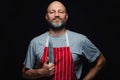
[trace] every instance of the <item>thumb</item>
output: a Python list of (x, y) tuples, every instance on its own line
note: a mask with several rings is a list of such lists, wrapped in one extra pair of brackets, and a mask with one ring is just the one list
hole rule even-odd
[(45, 61), (46, 64), (50, 63), (49, 62), (49, 58), (47, 57)]

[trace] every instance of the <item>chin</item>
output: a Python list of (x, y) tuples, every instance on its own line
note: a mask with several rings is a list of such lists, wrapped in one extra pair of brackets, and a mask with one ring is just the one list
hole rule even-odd
[(57, 30), (61, 30), (65, 28), (64, 26), (60, 26), (58, 27), (54, 26), (50, 26), (51, 29), (57, 31)]

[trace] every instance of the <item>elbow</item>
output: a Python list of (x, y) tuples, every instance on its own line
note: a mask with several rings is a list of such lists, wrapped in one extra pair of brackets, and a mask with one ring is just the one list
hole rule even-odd
[(27, 78), (25, 68), (23, 68), (22, 71), (22, 76), (23, 78)]
[(27, 79), (31, 78), (29, 76), (28, 70), (24, 67), (23, 66), (22, 73), (22, 77), (26, 79)]
[(104, 54), (101, 54), (98, 59), (97, 62), (97, 67), (101, 68), (102, 67), (105, 65), (106, 61), (106, 58), (102, 55)]
[(103, 63), (104, 65), (106, 62), (106, 60), (104, 56)]
[(102, 64), (104, 65), (106, 62), (106, 58), (102, 55), (103, 56), (102, 59)]

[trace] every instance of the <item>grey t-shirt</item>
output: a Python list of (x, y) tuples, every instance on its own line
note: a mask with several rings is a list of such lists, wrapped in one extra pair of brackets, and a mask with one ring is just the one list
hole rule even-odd
[[(91, 62), (95, 61), (98, 56), (99, 56), (100, 52), (100, 51), (86, 36), (82, 34), (78, 33), (68, 30), (67, 31), (68, 37), (70, 49), (71, 51), (74, 63), (74, 67), (77, 78), (78, 79), (80, 79), (82, 71), (83, 64), (82, 63), (82, 57), (84, 57), (90, 62)], [(36, 37), (32, 39), (28, 47), (28, 49), (25, 60), (23, 64), (24, 64), (26, 68), (38, 68), (40, 62), (41, 56), (42, 58), (44, 48), (46, 45), (47, 37), (49, 36), (50, 40), (52, 40), (53, 45), (54, 43), (53, 47), (63, 47), (67, 46), (66, 37), (65, 35), (60, 36), (56, 37), (50, 36), (49, 35), (47, 31), (46, 33), (41, 34), (41, 35)]]

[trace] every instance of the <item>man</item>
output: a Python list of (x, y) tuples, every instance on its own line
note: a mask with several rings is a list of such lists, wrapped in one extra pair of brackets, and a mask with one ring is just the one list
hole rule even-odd
[(77, 80), (81, 78), (83, 64), (82, 59), (84, 56), (90, 63), (95, 62), (97, 63), (93, 66), (82, 80), (92, 80), (100, 70), (102, 68), (106, 61), (104, 56), (103, 55), (95, 45), (85, 36), (81, 34), (68, 30), (65, 28), (65, 24), (68, 19), (68, 14), (65, 7), (61, 2), (57, 1), (53, 1), (48, 7), (47, 9), (47, 13), (45, 17), (49, 24), (49, 31), (44, 33), (39, 36), (35, 37), (30, 43), (26, 57), (24, 62), (24, 66), (22, 72), (23, 72), (23, 76), (28, 79), (32, 79), (49, 80)]

